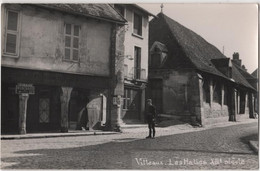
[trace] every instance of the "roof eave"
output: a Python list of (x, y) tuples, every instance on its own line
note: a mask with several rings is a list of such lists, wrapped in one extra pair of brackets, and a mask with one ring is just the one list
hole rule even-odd
[(43, 4), (29, 4), (27, 5), (32, 5), (41, 7), (49, 9), (53, 9), (59, 11), (68, 13), (76, 15), (80, 15), (81, 16), (93, 18), (109, 22), (117, 23), (118, 24), (125, 25), (127, 21), (124, 18), (124, 21), (114, 20), (102, 17), (98, 17), (93, 15), (85, 14), (77, 12), (70, 11), (66, 11), (58, 8), (47, 6)]
[(246, 86), (238, 82), (237, 82), (231, 78), (229, 78), (219, 75), (217, 75), (213, 73), (200, 69), (196, 68), (197, 70), (203, 72), (216, 76), (220, 77), (230, 82), (234, 83), (238, 85), (240, 85), (244, 87), (248, 88), (254, 91), (257, 91), (255, 88)]
[(129, 4), (139, 9), (140, 10), (141, 10), (146, 13), (150, 16), (154, 17), (158, 17), (157, 16), (151, 13), (145, 9), (136, 4)]

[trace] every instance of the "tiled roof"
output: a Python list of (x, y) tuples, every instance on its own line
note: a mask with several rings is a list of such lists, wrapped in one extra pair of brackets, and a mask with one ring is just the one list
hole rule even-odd
[(236, 65), (233, 63), (232, 68), (232, 77), (235, 81), (235, 82), (239, 84), (255, 90), (256, 89), (251, 86), (251, 85), (246, 79), (239, 71)]
[(258, 76), (258, 67), (254, 72), (253, 71), (251, 75), (255, 77), (256, 79)]
[(250, 74), (239, 66), (233, 62), (233, 64), (243, 76), (247, 79), (257, 79), (257, 78)]
[[(216, 47), (209, 43), (204, 39), (200, 36), (191, 30), (187, 28), (170, 18), (162, 13), (159, 13), (156, 18), (152, 19), (155, 20), (161, 20), (165, 22), (168, 27), (170, 31), (171, 37), (175, 39), (178, 43), (181, 49), (185, 55), (184, 56), (193, 64), (195, 68), (203, 72), (205, 72), (222, 77), (222, 78), (230, 80), (226, 75), (217, 69), (217, 68), (213, 63), (214, 59), (219, 59), (228, 58), (220, 52)], [(241, 74), (236, 67), (232, 65), (232, 77), (235, 81), (235, 82), (244, 86), (250, 88), (254, 89)], [(168, 47), (169, 51), (172, 47)], [(150, 24), (150, 29), (152, 29), (151, 26)]]
[(108, 4), (35, 4), (35, 5), (43, 7), (57, 10), (73, 14), (102, 19), (108, 20), (112, 22), (124, 23), (127, 22), (121, 15), (119, 15), (117, 11)]

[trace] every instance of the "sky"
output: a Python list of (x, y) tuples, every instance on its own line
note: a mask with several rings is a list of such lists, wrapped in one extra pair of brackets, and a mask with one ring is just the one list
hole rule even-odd
[[(197, 3), (189, 4), (183, 4), (163, 3), (163, 13), (169, 17), (195, 32), (201, 36), (207, 41), (219, 49), (226, 56), (232, 58), (233, 52), (238, 52), (239, 56), (242, 61), (242, 65), (244, 65), (249, 73), (252, 73), (258, 66), (258, 9), (256, 4), (201, 4)], [(161, 12), (161, 4), (151, 3), (147, 4), (137, 4), (145, 9), (155, 15)]]

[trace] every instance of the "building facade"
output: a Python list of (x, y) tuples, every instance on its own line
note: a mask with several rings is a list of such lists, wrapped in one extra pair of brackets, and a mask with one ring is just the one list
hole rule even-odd
[(254, 98), (253, 94), (257, 91), (239, 71), (234, 61), (222, 54), (217, 48), (210, 44), (204, 39), (192, 31), (173, 20), (160, 12), (150, 23), (149, 28), (149, 46), (150, 50), (149, 67), (149, 97), (152, 98), (160, 116), (165, 118), (178, 119), (203, 125), (225, 121), (236, 121), (245, 118), (253, 118)]
[(49, 5), (35, 4), (2, 4), (2, 52), (1, 69), (2, 73), (1, 120), (1, 127), (2, 133), (18, 133), (23, 134), (27, 132), (57, 131), (68, 132), (69, 129), (101, 129), (104, 127), (108, 128), (116, 125), (116, 117), (117, 119), (116, 106), (112, 102), (116, 94), (117, 89), (122, 89), (120, 79), (116, 79), (118, 71), (122, 68), (117, 61), (121, 60), (117, 53), (124, 53), (124, 33), (122, 30), (126, 20), (115, 11), (113, 7), (107, 4), (53, 4)]
[(145, 101), (145, 93), (148, 80), (148, 57), (149, 21), (149, 17), (154, 15), (135, 4), (114, 4), (115, 9), (127, 20), (127, 24), (125, 27), (125, 39), (124, 43), (125, 47), (123, 56), (124, 56), (124, 92), (122, 97), (121, 116), (122, 122), (123, 124), (132, 123), (144, 123)]

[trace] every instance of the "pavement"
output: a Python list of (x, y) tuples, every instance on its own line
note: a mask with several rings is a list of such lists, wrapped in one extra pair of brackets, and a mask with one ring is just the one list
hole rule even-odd
[[(164, 135), (169, 135), (183, 133), (198, 131), (215, 128), (220, 127), (232, 126), (233, 125), (250, 123), (259, 121), (257, 120), (259, 119), (246, 119), (242, 121), (232, 122), (226, 122), (213, 124), (204, 126), (205, 127), (194, 127), (190, 124), (175, 120), (169, 120), (161, 122), (156, 126), (156, 131)], [(67, 133), (29, 133), (22, 135), (18, 134), (8, 135), (1, 135), (1, 140), (23, 139), (42, 138), (64, 137), (80, 136), (103, 135), (120, 134), (119, 132), (107, 131), (93, 130), (95, 131), (87, 131), (69, 130), (69, 132)], [(132, 133), (142, 133), (147, 132), (147, 125), (145, 124), (140, 124), (136, 125), (132, 124), (133, 125), (124, 125), (123, 130), (122, 129), (123, 134)], [(252, 145), (254, 147), (256, 143), (253, 142)], [(258, 151), (258, 147), (257, 145), (257, 149)]]
[(82, 136), (60, 137), (49, 138), (15, 139), (1, 141), (1, 169), (79, 169), (117, 169), (160, 170), (164, 169), (171, 170), (175, 170), (179, 169), (184, 170), (200, 170), (204, 169), (208, 170), (217, 169), (228, 170), (232, 169), (241, 170), (257, 170), (259, 167), (258, 156), (249, 146), (249, 140), (258, 141), (258, 119), (251, 119), (246, 121), (225, 123), (204, 127), (190, 127), (190, 125), (179, 123), (175, 125), (169, 125), (170, 123), (159, 124), (156, 129), (156, 139), (145, 139), (148, 132), (147, 125), (140, 128), (125, 128), (123, 133), (107, 135), (96, 135)]
[(252, 148), (254, 152), (258, 154), (259, 146), (259, 142), (257, 141), (250, 140), (249, 142), (249, 146)]

